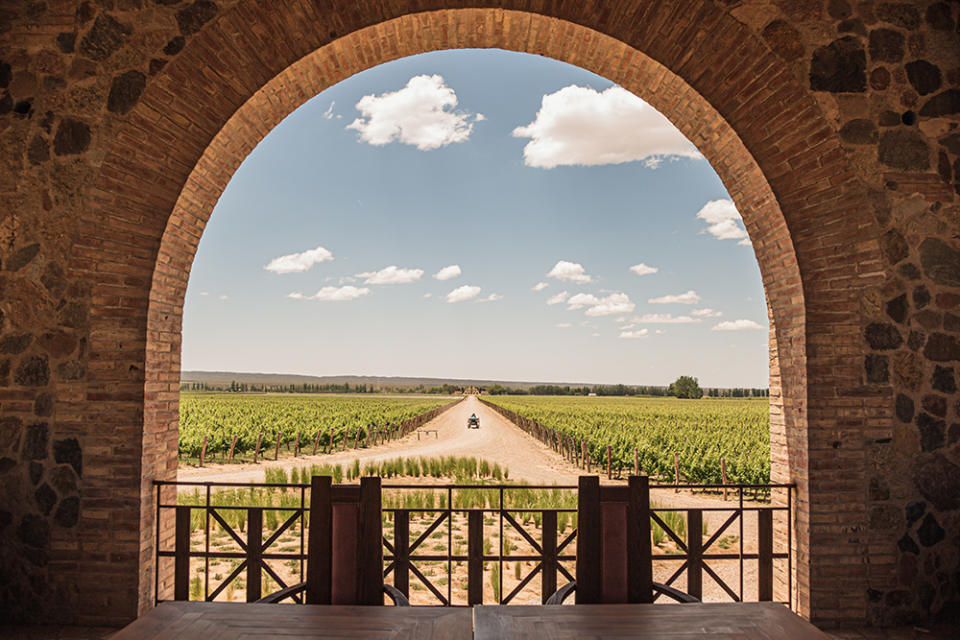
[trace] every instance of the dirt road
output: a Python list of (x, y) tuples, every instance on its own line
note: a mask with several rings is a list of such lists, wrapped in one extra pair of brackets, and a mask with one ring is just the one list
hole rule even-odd
[[(356, 458), (362, 463), (402, 457), (472, 456), (501, 464), (509, 469), (510, 479), (531, 484), (576, 484), (577, 470), (560, 456), (520, 430), (474, 397), (470, 396), (419, 429), (405, 438), (378, 446), (323, 455), (288, 458), (256, 464), (213, 464), (204, 468), (182, 467), (178, 470), (178, 481), (243, 482), (264, 481), (264, 468), (277, 467), (307, 466), (312, 463), (352, 463)], [(466, 429), (466, 422), (471, 413), (476, 413), (480, 420), (480, 429)], [(428, 432), (436, 429), (436, 434)]]

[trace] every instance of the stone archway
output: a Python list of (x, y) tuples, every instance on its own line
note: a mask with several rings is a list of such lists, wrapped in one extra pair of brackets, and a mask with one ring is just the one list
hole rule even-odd
[[(104, 424), (96, 445), (114, 454), (95, 461), (98, 474), (84, 479), (85, 500), (112, 524), (109, 531), (86, 524), (71, 539), (87, 553), (74, 575), (74, 609), (92, 605), (126, 618), (152, 603), (154, 535), (152, 479), (175, 475), (180, 325), (183, 296), (193, 254), (212, 206), (243, 157), (287, 113), (325, 87), (363, 69), (394, 58), (443, 48), (498, 47), (548, 56), (587, 68), (637, 93), (673, 120), (713, 164), (742, 213), (760, 264), (775, 333), (771, 387), (775, 477), (798, 483), (796, 570), (799, 611), (823, 622), (866, 619), (867, 568), (845, 562), (862, 554), (866, 541), (856, 535), (867, 521), (865, 460), (855, 444), (837, 456), (841, 430), (863, 428), (872, 420), (890, 420), (890, 392), (863, 387), (863, 363), (844, 356), (862, 353), (860, 294), (883, 276), (877, 228), (867, 205), (870, 201), (820, 108), (790, 70), (751, 29), (709, 0), (663, 3), (626, 0), (613, 8), (588, 2), (547, 5), (508, 0), (496, 8), (461, 9), (452, 1), (389, 2), (265, 3), (242, 0), (194, 29), (182, 52), (153, 76), (137, 102), (114, 127), (81, 218), (69, 275), (90, 288), (89, 364), (82, 394), (57, 398), (58, 410), (88, 424)], [(102, 581), (99, 548), (108, 548), (116, 581)]]
[[(733, 126), (692, 86), (649, 56), (609, 36), (568, 21), (537, 14), (504, 10), (438, 10), (402, 16), (348, 33), (293, 62), (239, 106), (208, 144), (183, 186), (163, 233), (153, 277), (148, 320), (144, 441), (162, 440), (167, 443), (153, 456), (144, 448), (144, 469), (165, 469), (171, 449), (176, 450), (177, 401), (182, 307), (192, 260), (204, 227), (220, 194), (244, 158), (280, 120), (318, 92), (360, 71), (389, 60), (426, 51), (459, 47), (495, 47), (548, 56), (578, 65), (606, 77), (637, 94), (666, 114), (701, 150), (720, 175), (741, 212), (758, 255), (772, 321), (771, 421), (774, 481), (798, 481), (801, 504), (807, 500), (805, 456), (806, 392), (805, 313), (801, 277), (790, 232), (767, 178)], [(804, 575), (805, 536), (797, 539), (798, 606), (803, 613), (809, 613), (808, 587)], [(143, 487), (142, 527), (153, 529), (147, 486)], [(149, 567), (153, 552), (152, 541), (141, 546), (141, 561)], [(144, 600), (153, 582), (145, 574), (139, 587)], [(745, 77), (754, 72), (744, 67)]]

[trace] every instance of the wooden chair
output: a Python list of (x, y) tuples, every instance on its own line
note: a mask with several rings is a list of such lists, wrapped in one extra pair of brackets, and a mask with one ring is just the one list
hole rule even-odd
[(379, 477), (362, 477), (360, 485), (333, 485), (330, 476), (312, 476), (309, 519), (306, 581), (279, 591), (256, 601), (260, 603), (275, 603), (305, 592), (304, 602), (309, 604), (368, 605), (382, 605), (384, 593), (398, 606), (410, 606), (407, 598), (392, 586), (385, 584), (383, 578), (381, 500), (381, 483)]
[(700, 602), (696, 598), (671, 587), (653, 581), (648, 477), (644, 476), (631, 476), (627, 486), (600, 486), (598, 476), (580, 476), (579, 481), (576, 573), (576, 580), (557, 590), (547, 601), (546, 605), (560, 605), (571, 593), (576, 592), (576, 603), (584, 604), (651, 603), (656, 591), (678, 602)]

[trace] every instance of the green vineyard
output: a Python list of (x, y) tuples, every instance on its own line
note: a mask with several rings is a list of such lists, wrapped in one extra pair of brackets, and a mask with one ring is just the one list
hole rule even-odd
[(373, 434), (368, 427), (395, 429), (450, 403), (452, 399), (443, 397), (313, 396), (224, 394), (183, 392), (180, 397), (179, 455), (191, 457), (199, 456), (206, 437), (208, 455), (227, 452), (237, 435), (235, 453), (252, 452), (262, 434), (265, 446), (275, 445), (278, 435), (280, 444), (287, 444), (299, 439), (302, 447), (317, 442), (321, 448), (335, 448), (345, 443), (352, 445), (356, 442), (362, 445)]
[(681, 400), (674, 398), (624, 398), (529, 396), (489, 396), (483, 400), (554, 431), (559, 437), (585, 443), (593, 460), (605, 462), (609, 444), (613, 468), (633, 469), (635, 449), (641, 470), (649, 475), (674, 478), (674, 454), (678, 455), (680, 480), (694, 483), (718, 483), (722, 482), (721, 459), (725, 459), (727, 479), (729, 483), (768, 484), (770, 477), (769, 401), (763, 398)]

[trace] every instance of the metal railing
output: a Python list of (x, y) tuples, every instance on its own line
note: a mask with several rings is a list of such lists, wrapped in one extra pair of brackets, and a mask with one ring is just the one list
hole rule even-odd
[[(455, 605), (544, 601), (557, 589), (559, 577), (573, 581), (576, 552), (576, 486), (533, 486), (496, 484), (382, 484), (384, 576), (416, 604)], [(156, 599), (197, 600), (236, 599), (252, 601), (264, 596), (264, 582), (274, 581), (279, 589), (304, 580), (309, 506), (309, 484), (265, 484), (156, 481)], [(784, 571), (778, 601), (793, 607), (792, 556), (793, 485), (650, 485), (654, 572), (657, 580), (703, 598), (704, 574), (718, 587), (710, 590), (711, 599), (775, 601), (775, 564)], [(733, 491), (731, 504), (711, 502), (708, 506), (658, 506), (661, 491)], [(746, 499), (745, 493), (784, 493), (768, 504)], [(746, 593), (746, 582), (756, 582), (756, 592)], [(751, 573), (756, 569), (755, 581), (745, 580), (745, 569)]]

